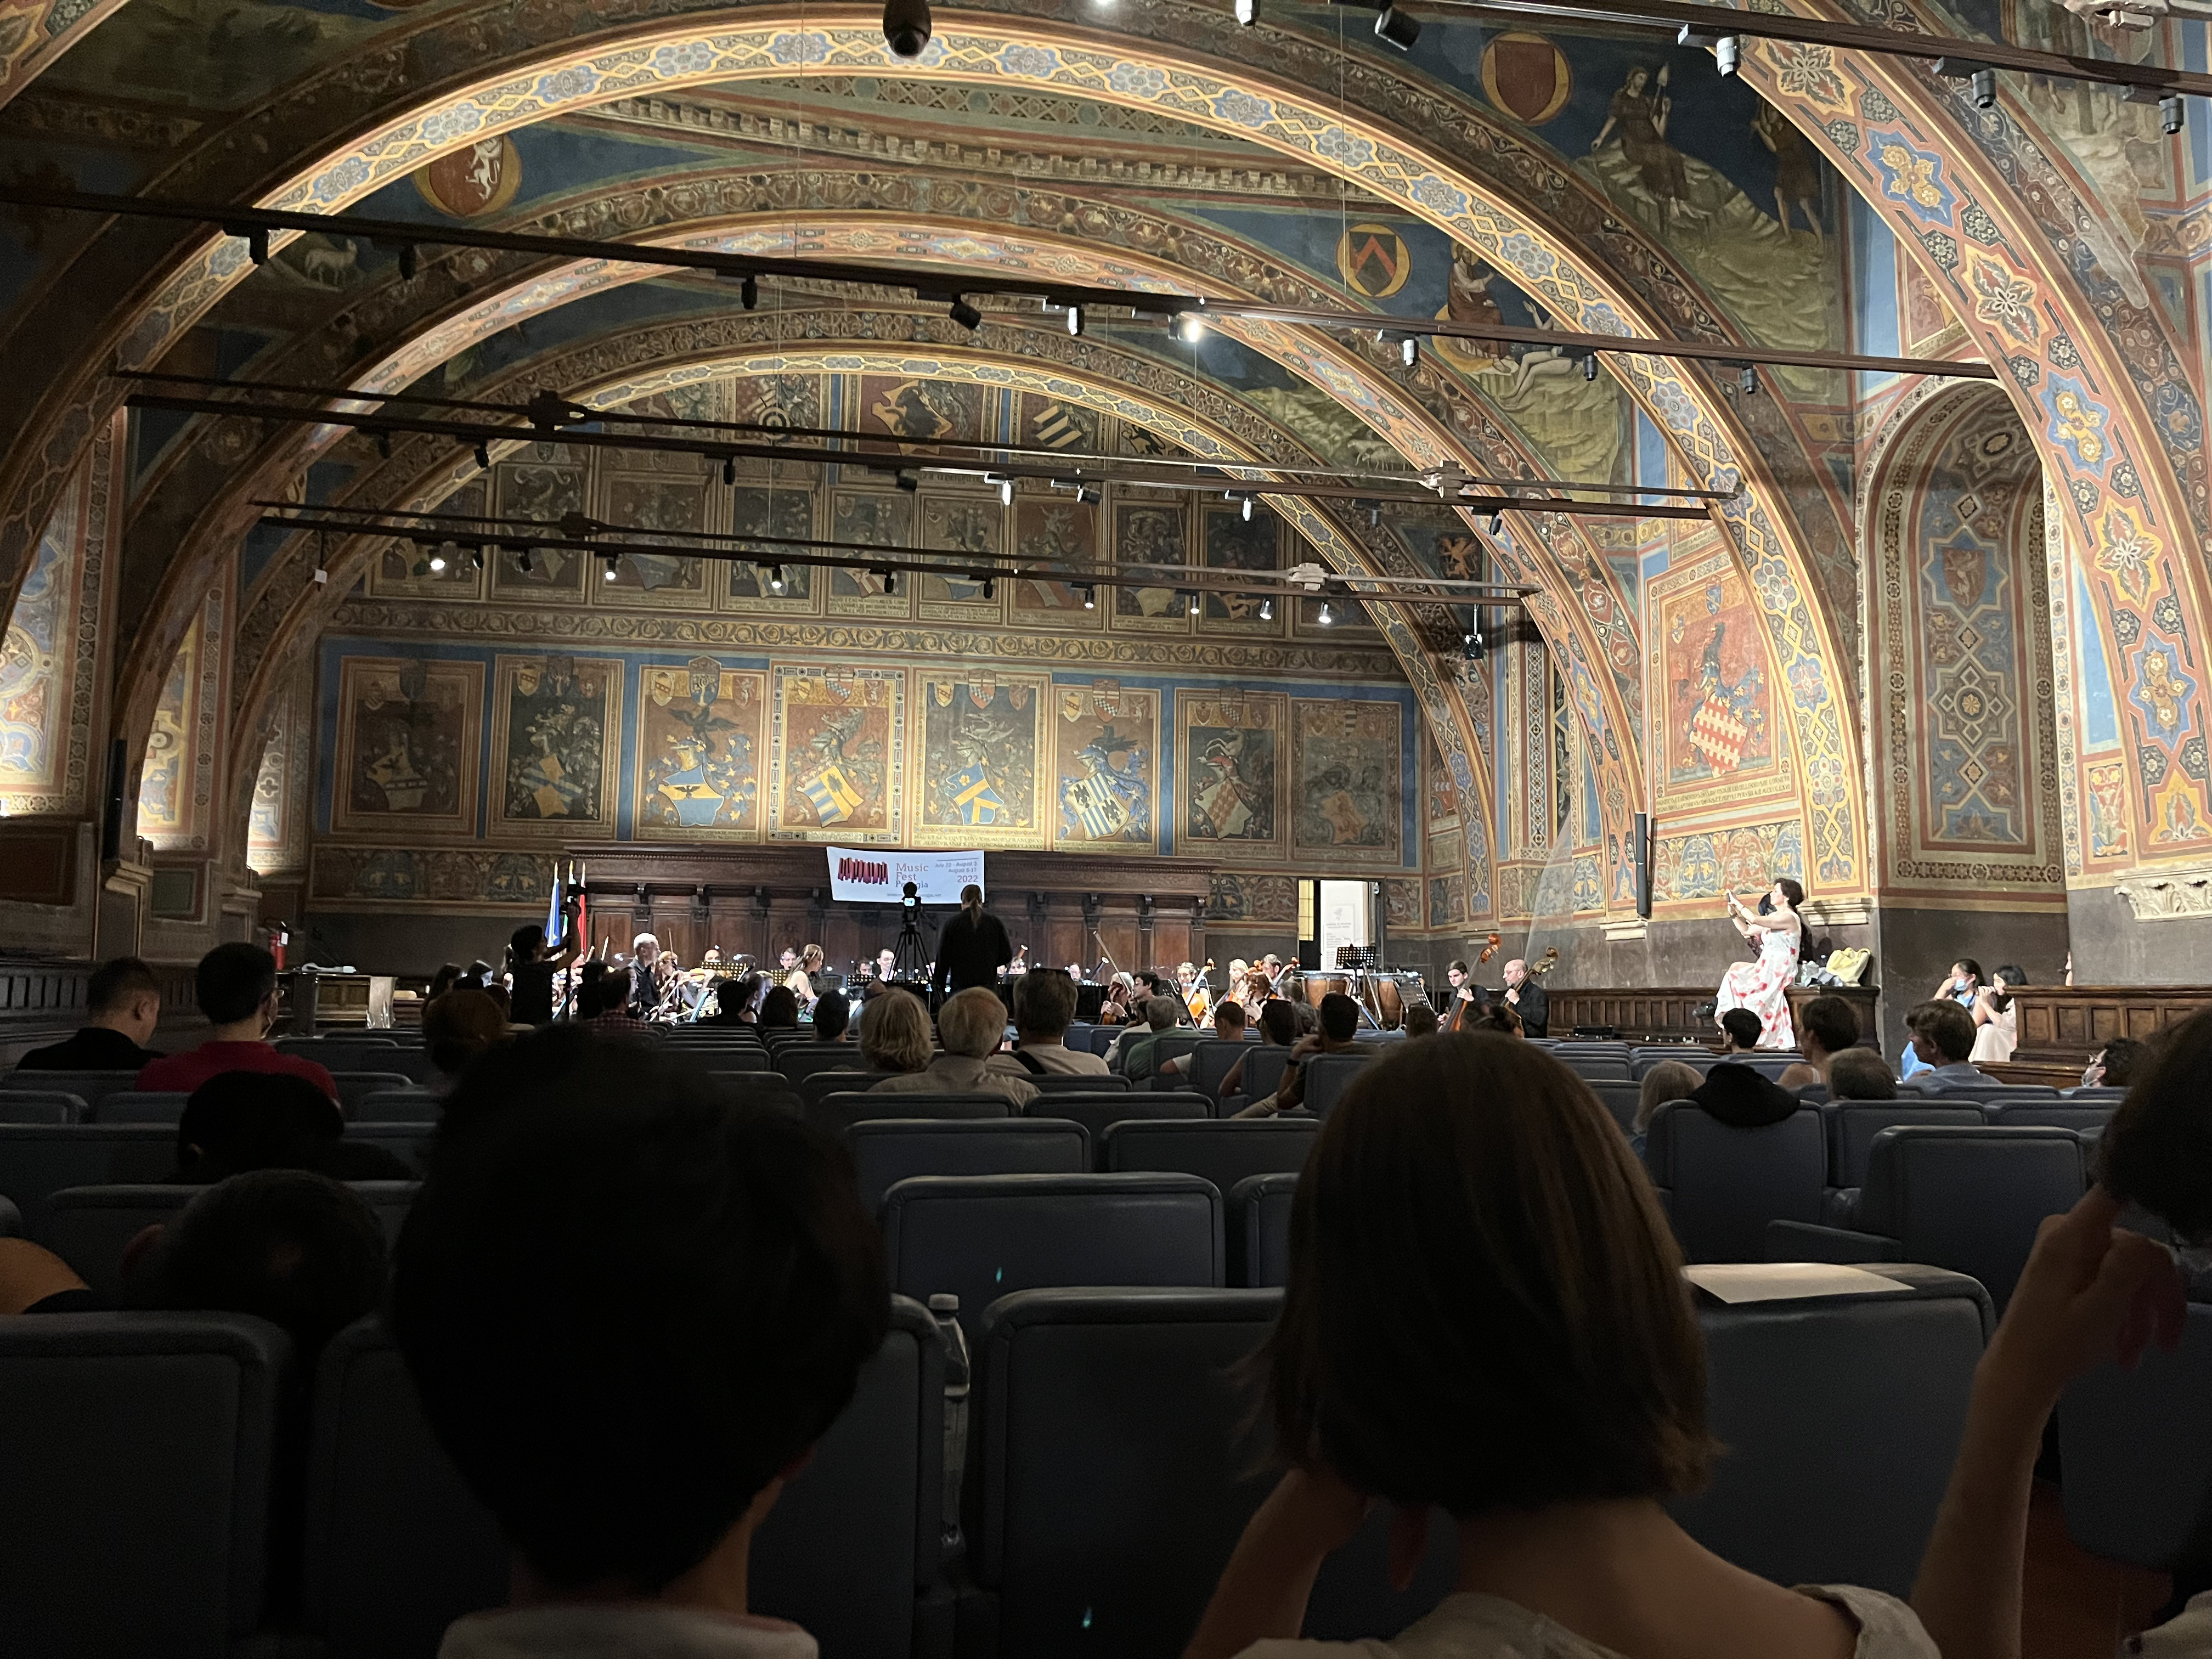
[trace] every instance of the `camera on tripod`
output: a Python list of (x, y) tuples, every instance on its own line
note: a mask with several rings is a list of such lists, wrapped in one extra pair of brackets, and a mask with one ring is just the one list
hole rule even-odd
[(902, 898), (900, 902), (902, 911), (910, 917), (919, 909), (920, 904), (917, 884), (911, 880), (903, 884)]

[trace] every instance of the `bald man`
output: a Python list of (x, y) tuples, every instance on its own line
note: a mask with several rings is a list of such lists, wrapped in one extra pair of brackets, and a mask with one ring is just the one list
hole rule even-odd
[(1525, 1037), (1543, 1037), (1548, 1036), (1548, 994), (1541, 985), (1530, 977), (1525, 960), (1516, 958), (1506, 962), (1503, 971), (1505, 1002), (1515, 1009), (1522, 1022)]

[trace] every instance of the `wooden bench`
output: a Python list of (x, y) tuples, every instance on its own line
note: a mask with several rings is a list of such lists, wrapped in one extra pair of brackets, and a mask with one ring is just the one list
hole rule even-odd
[(2008, 1082), (2048, 1084), (2063, 1088), (2079, 1084), (2083, 1067), (2107, 1042), (2121, 1037), (2149, 1038), (2212, 1005), (2212, 986), (2023, 986), (2013, 994), (2018, 1012), (2017, 1043), (2012, 1060), (1983, 1067)]
[[(1713, 1016), (1692, 1012), (1715, 1001), (1717, 984), (1689, 988), (1574, 988), (1550, 986), (1549, 1031), (1555, 1037), (1570, 1036), (1577, 1026), (1613, 1026), (1621, 1039), (1632, 1042), (1712, 1042), (1715, 1033)], [(1860, 986), (1844, 988), (1793, 988), (1787, 993), (1794, 1017), (1805, 1002), (1821, 995), (1839, 995), (1856, 1008), (1865, 1041), (1880, 1049), (1876, 988)]]

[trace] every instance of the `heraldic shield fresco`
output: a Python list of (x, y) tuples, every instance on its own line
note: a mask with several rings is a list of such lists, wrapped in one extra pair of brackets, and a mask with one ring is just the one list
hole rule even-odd
[(1151, 853), (1158, 847), (1158, 696), (1151, 690), (1126, 690), (1118, 681), (1100, 680), (1087, 687), (1059, 686), (1054, 720), (1056, 767), (1054, 843), (1072, 849), (1096, 847)]
[(610, 753), (610, 742), (618, 734), (623, 675), (619, 660), (559, 655), (526, 658), (501, 657), (496, 665), (492, 747), (495, 773), (489, 813), (492, 831), (568, 838), (612, 836), (615, 830), (617, 756)]
[(724, 669), (714, 658), (702, 656), (679, 666), (649, 666), (641, 669), (637, 725), (637, 787), (634, 811), (635, 830), (643, 840), (755, 839), (761, 825), (767, 678), (764, 673)]
[(916, 842), (948, 845), (1035, 845), (1045, 811), (1042, 734), (1051, 684), (1046, 677), (1004, 677), (986, 672), (971, 678), (922, 677), (913, 787), (913, 838)]
[(903, 670), (827, 668), (778, 665), (772, 670), (773, 778), (770, 833), (775, 838), (897, 845), (905, 833), (905, 819), (899, 761), (905, 746), (907, 675)]

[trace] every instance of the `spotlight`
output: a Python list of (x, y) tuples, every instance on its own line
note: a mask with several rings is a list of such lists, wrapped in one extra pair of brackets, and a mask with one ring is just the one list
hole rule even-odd
[(1392, 5), (1385, 4), (1376, 17), (1374, 31), (1376, 37), (1402, 52), (1409, 52), (1419, 37), (1420, 26), (1416, 20), (1399, 11)]
[(1084, 309), (1079, 305), (1071, 304), (1066, 309), (1066, 319), (1067, 331), (1071, 337), (1080, 337), (1084, 331)]
[(1319, 624), (1324, 626), (1332, 626), (1334, 620), (1331, 605), (1328, 599), (1322, 599), (1320, 606), (1317, 619)]
[(775, 593), (782, 593), (785, 589), (785, 580), (781, 565), (773, 565), (767, 566), (767, 580), (769, 591)]
[(926, 0), (887, 0), (881, 25), (888, 48), (894, 56), (908, 60), (919, 57), (929, 43), (932, 33), (931, 12)]
[(1241, 514), (1243, 521), (1249, 522), (1252, 520), (1254, 510), (1254, 501), (1252, 497), (1249, 495), (1243, 497), (1241, 506)]
[(750, 312), (757, 308), (759, 297), (758, 282), (755, 275), (749, 273), (741, 280), (739, 297), (742, 307), (746, 311)]
[(604, 580), (611, 583), (618, 580), (618, 556), (610, 555), (604, 558)]
[(1086, 610), (1094, 610), (1096, 604), (1096, 591), (1094, 586), (1084, 585), (1078, 590), (1081, 592), (1083, 608)]
[(1014, 481), (1010, 477), (1003, 477), (998, 480), (1000, 496), (1002, 506), (1011, 506), (1014, 493)]
[(1502, 536), (1504, 526), (1503, 512), (1493, 512), (1490, 520), (1490, 534), (1494, 538)]
[(1380, 506), (1370, 506), (1369, 512), (1369, 520), (1370, 528), (1378, 528), (1380, 520)]
[(1205, 323), (1196, 313), (1185, 313), (1179, 319), (1176, 326), (1176, 331), (1179, 338), (1186, 343), (1194, 345), (1200, 342), (1205, 331)]
[(1996, 99), (1996, 86), (1994, 69), (1983, 69), (1974, 72), (1970, 79), (1971, 94), (1977, 109), (1986, 111), (1993, 107)]
[(722, 480), (726, 487), (732, 487), (736, 484), (737, 472), (734, 456), (725, 458), (722, 471)]
[(2168, 136), (2178, 135), (2183, 131), (2185, 125), (2185, 112), (2181, 98), (2177, 94), (2168, 94), (2159, 98), (2159, 108), (2162, 130)]
[(1723, 77), (1735, 76), (1740, 64), (1741, 37), (1735, 35), (1726, 35), (1719, 38), (1715, 43), (1714, 51), (1717, 73)]
[(1103, 490), (1099, 485), (1079, 483), (1075, 492), (1076, 500), (1079, 505), (1086, 504), (1095, 505), (1102, 500)]
[(1401, 343), (1401, 355), (1403, 366), (1408, 372), (1417, 367), (1419, 356), (1419, 340), (1415, 337), (1408, 336)]
[(981, 584), (981, 596), (987, 601), (994, 599), (995, 596), (995, 583), (994, 579), (986, 576)]
[(374, 440), (380, 459), (388, 461), (392, 456), (392, 439), (389, 431), (380, 429), (374, 434)]
[(257, 227), (249, 230), (247, 236), (249, 256), (254, 264), (266, 264), (270, 257), (269, 233), (266, 228)]
[(1201, 611), (1201, 601), (1198, 593), (1193, 592), (1187, 594), (1187, 614), (1194, 617), (1200, 616)]
[(518, 568), (526, 575), (533, 572), (534, 563), (532, 550), (526, 545), (520, 550), (517, 557)]
[(1599, 368), (1595, 352), (1584, 355), (1582, 360), (1582, 374), (1586, 382), (1594, 382), (1598, 378)]
[(888, 595), (896, 595), (896, 573), (891, 568), (877, 568), (871, 573), (882, 581), (884, 593)]
[(489, 471), (491, 462), (487, 442), (480, 441), (475, 446), (474, 458), (480, 471)]
[(963, 296), (954, 295), (949, 303), (949, 316), (964, 328), (972, 331), (979, 328), (982, 319), (981, 312), (967, 301)]
[(482, 571), (484, 568), (488, 559), (490, 544), (487, 543), (479, 544), (471, 550), (469, 556), (472, 571)]
[(404, 282), (412, 282), (419, 272), (419, 252), (414, 244), (403, 244), (398, 251), (398, 267), (400, 277)]
[(427, 568), (433, 574), (441, 574), (447, 568), (447, 562), (441, 550), (434, 550), (429, 555), (427, 562)]
[(1759, 389), (1759, 380), (1756, 365), (1746, 364), (1741, 367), (1738, 383), (1744, 396), (1756, 395)]
[(1273, 617), (1273, 605), (1272, 597), (1262, 597), (1260, 611), (1261, 618), (1264, 621), (1272, 621)]
[(1234, 15), (1237, 21), (1240, 26), (1251, 27), (1256, 21), (1257, 0), (1234, 0)]
[(918, 474), (913, 471), (902, 469), (895, 473), (894, 483), (899, 489), (909, 493), (917, 492), (920, 482)]

